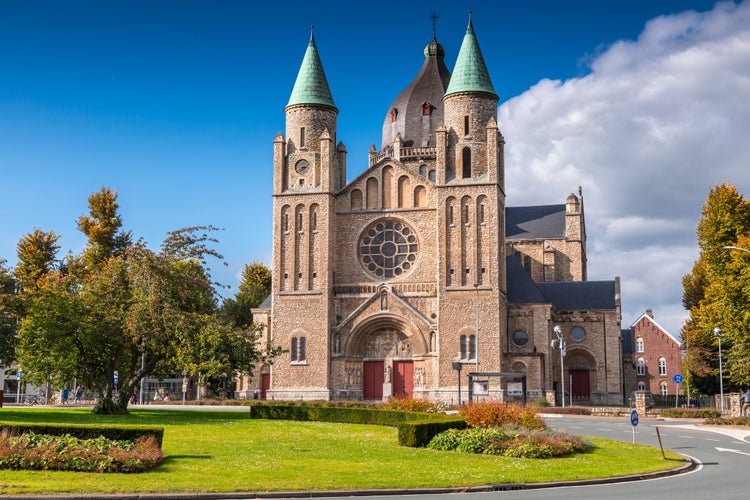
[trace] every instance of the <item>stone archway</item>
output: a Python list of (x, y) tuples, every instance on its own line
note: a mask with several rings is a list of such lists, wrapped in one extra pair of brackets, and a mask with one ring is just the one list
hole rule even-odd
[[(391, 314), (382, 314), (363, 322), (355, 328), (345, 348), (345, 354), (347, 358), (346, 379), (347, 386), (353, 388), (357, 386), (361, 387), (363, 400), (382, 400), (391, 396), (400, 397), (411, 397), (414, 389), (414, 355), (426, 353), (428, 346), (423, 336), (414, 326)], [(362, 374), (359, 377), (350, 374)]]
[(578, 349), (569, 351), (566, 361), (566, 366), (569, 378), (567, 382), (572, 404), (582, 404), (586, 405), (590, 404), (592, 385), (596, 385), (596, 361), (590, 353), (584, 350)]

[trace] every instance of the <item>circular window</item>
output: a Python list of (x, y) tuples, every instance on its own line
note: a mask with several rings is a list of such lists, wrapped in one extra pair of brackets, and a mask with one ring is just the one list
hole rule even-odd
[(573, 339), (577, 341), (582, 341), (585, 336), (585, 332), (583, 328), (578, 326), (572, 328), (570, 334)]
[(391, 278), (401, 276), (413, 267), (418, 253), (418, 245), (415, 233), (407, 224), (396, 220), (383, 220), (375, 223), (366, 228), (361, 235), (359, 243), (360, 261), (362, 265), (369, 273), (378, 278)]
[(525, 346), (529, 340), (529, 336), (525, 331), (521, 330), (516, 330), (513, 334), (512, 341), (516, 346), (521, 347)]
[(309, 162), (303, 159), (298, 161), (295, 165), (295, 171), (299, 174), (304, 174), (308, 171), (309, 167)]

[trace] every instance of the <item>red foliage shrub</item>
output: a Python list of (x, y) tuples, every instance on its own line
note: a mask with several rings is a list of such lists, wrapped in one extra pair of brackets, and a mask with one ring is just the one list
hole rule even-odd
[(474, 403), (462, 407), (461, 414), (468, 426), (475, 427), (482, 427), (486, 428), (499, 427), (510, 424), (519, 425), (531, 429), (546, 429), (547, 427), (545, 423), (537, 413), (535, 407), (531, 406), (522, 407), (515, 404), (505, 404), (493, 401)]

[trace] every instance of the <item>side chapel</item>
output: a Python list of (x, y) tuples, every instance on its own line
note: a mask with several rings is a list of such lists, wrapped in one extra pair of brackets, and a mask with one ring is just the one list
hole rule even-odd
[[(563, 386), (568, 402), (621, 404), (623, 400), (620, 281), (587, 281), (586, 236), (583, 197), (580, 188), (558, 204), (506, 208), (504, 140), (497, 123), (498, 99), (470, 19), (452, 74), (444, 63), (445, 49), (434, 36), (424, 49), (424, 61), (415, 78), (385, 111), (380, 150), (372, 145), (366, 170), (347, 184), (347, 150), (338, 137), (336, 108), (312, 34), (285, 112), (287, 129), (273, 140), (273, 293), (255, 313), (256, 322), (265, 323), (267, 340), (287, 352), (271, 364), (258, 367), (255, 381), (241, 380), (238, 396), (274, 399), (377, 400), (405, 396), (457, 403), (460, 385), (466, 399), (469, 373), (524, 372), (527, 400), (542, 398), (559, 403)], [(486, 387), (489, 397), (509, 398), (508, 383), (519, 380), (490, 377)], [(562, 375), (557, 327), (566, 348)]]

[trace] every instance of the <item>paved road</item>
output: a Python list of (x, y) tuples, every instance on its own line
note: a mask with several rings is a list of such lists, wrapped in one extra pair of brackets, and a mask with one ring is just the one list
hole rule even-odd
[[(746, 431), (687, 424), (683, 421), (661, 421), (641, 419), (634, 436), (637, 443), (658, 446), (656, 431), (657, 425), (665, 448), (693, 457), (701, 464), (691, 473), (655, 479), (598, 485), (574, 486), (559, 486), (550, 488), (461, 494), (462, 500), (494, 500), (539, 499), (571, 500), (592, 499), (623, 500), (654, 499), (703, 500), (709, 499), (729, 500), (750, 498), (750, 437), (750, 432)], [(631, 442), (633, 434), (629, 419), (567, 417), (563, 418), (549, 418), (548, 423), (555, 428), (581, 434)], [(417, 498), (435, 500), (449, 500), (454, 495), (420, 494)], [(374, 496), (368, 499), (394, 499), (394, 497)]]

